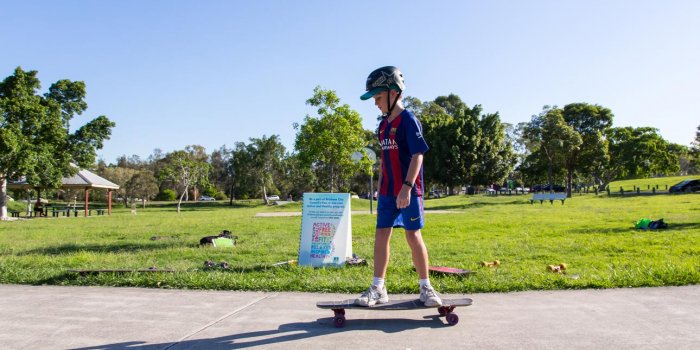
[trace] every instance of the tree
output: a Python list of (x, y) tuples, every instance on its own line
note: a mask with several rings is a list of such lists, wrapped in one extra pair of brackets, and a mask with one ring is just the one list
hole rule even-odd
[(129, 197), (127, 184), (139, 171), (134, 169), (124, 167), (116, 166), (111, 166), (103, 169), (99, 174), (101, 176), (105, 178), (118, 185), (119, 185), (119, 189), (113, 190), (116, 197), (122, 201), (125, 206), (129, 205), (128, 204), (128, 197)]
[(690, 157), (689, 172), (695, 174), (700, 173), (700, 124), (696, 130), (696, 135), (694, 140), (691, 144), (689, 155)]
[(166, 164), (162, 170), (160, 176), (164, 179), (172, 181), (176, 184), (177, 189), (180, 194), (178, 198), (177, 211), (179, 213), (181, 208), (181, 204), (191, 187), (207, 183), (210, 166), (206, 159), (206, 154), (201, 146), (187, 146), (184, 150), (180, 150), (169, 153), (163, 160)]
[(158, 183), (152, 172), (146, 170), (142, 170), (133, 175), (130, 180), (126, 184), (126, 193), (133, 200), (136, 198), (141, 198), (143, 208), (146, 208), (146, 201), (150, 199), (158, 193)]
[(210, 157), (211, 168), (210, 181), (215, 187), (217, 192), (222, 192), (227, 193), (230, 198), (232, 195), (233, 175), (230, 159), (231, 161), (232, 150), (223, 145), (221, 148), (213, 152)]
[[(541, 157), (546, 161), (547, 167), (547, 179), (550, 186), (554, 184), (554, 177), (555, 167), (560, 167), (567, 168), (571, 165), (566, 162), (570, 158), (566, 156), (572, 152), (577, 152), (580, 148), (582, 141), (580, 134), (565, 122), (561, 109), (546, 106), (539, 115), (533, 116), (530, 122), (523, 130), (523, 136), (533, 148), (532, 150), (532, 156)], [(570, 187), (571, 179), (567, 174), (568, 194), (570, 197)]]
[(479, 104), (470, 109), (457, 95), (452, 94), (447, 96), (441, 96), (423, 106), (422, 113), (419, 118), (423, 127), (423, 134), (429, 145), (430, 151), (424, 156), (424, 175), (426, 183), (437, 182), (435, 183), (446, 185), (451, 194), (455, 186), (472, 183), (475, 166), (478, 162), (476, 150), (480, 141), (480, 135), (478, 129), (480, 109)]
[(617, 127), (606, 130), (606, 137), (608, 144), (609, 162), (600, 166), (594, 174), (599, 179), (601, 191), (612, 181), (618, 179), (648, 177), (654, 175), (676, 173), (679, 169), (678, 156), (671, 152), (672, 147), (657, 133), (657, 129), (649, 127)]
[(274, 186), (273, 176), (281, 171), (282, 162), (285, 152), (285, 147), (280, 143), (278, 135), (273, 135), (268, 138), (264, 134), (262, 138), (254, 138), (250, 139), (251, 143), (248, 148), (249, 154), (251, 158), (251, 163), (247, 165), (249, 168), (249, 175), (253, 176), (259, 185), (264, 202), (268, 205), (267, 190)]
[(567, 173), (566, 178), (567, 197), (571, 197), (572, 179), (575, 171), (585, 176), (591, 173), (594, 165), (606, 162), (607, 155), (605, 151), (605, 140), (603, 137), (604, 132), (612, 126), (613, 116), (611, 110), (598, 105), (593, 105), (585, 103), (572, 103), (565, 106), (562, 112), (563, 119), (581, 139), (581, 143), (576, 147), (572, 147), (565, 150), (565, 165)]
[(476, 150), (477, 160), (472, 178), (474, 184), (480, 184), (501, 183), (512, 170), (515, 164), (516, 159), (510, 139), (506, 137), (505, 130), (505, 126), (500, 120), (498, 113), (483, 115), (479, 121), (479, 143)]
[(91, 167), (95, 164), (96, 151), (102, 148), (104, 140), (108, 139), (115, 124), (104, 116), (100, 116), (84, 125), (74, 133), (70, 133), (69, 122), (75, 114), (81, 115), (87, 107), (85, 101), (85, 83), (62, 80), (50, 86), (48, 93), (43, 96), (37, 94), (40, 84), (36, 71), (24, 71), (18, 66), (12, 75), (0, 82), (0, 219), (7, 219), (7, 210), (5, 201), (8, 181), (18, 180), (22, 177), (30, 184), (37, 186), (58, 187), (62, 177), (74, 175), (77, 171), (72, 162), (84, 168)]
[(365, 146), (364, 133), (359, 113), (353, 110), (346, 104), (340, 106), (340, 100), (334, 91), (315, 87), (313, 96), (307, 100), (307, 104), (317, 108), (318, 117), (305, 116), (304, 124), (293, 124), (296, 131), (295, 148), (302, 166), (311, 167), (315, 173), (322, 189), (332, 192), (346, 189), (348, 181), (362, 167), (351, 159), (352, 154)]

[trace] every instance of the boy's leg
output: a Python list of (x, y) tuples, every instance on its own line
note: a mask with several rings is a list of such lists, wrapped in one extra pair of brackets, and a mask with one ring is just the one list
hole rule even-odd
[(428, 279), (428, 268), (429, 262), (428, 253), (422, 238), (421, 231), (419, 230), (406, 230), (406, 239), (410, 248), (411, 248), (413, 262), (420, 279)]
[(375, 234), (374, 257), (374, 277), (385, 278), (385, 276), (388, 265), (390, 254), (390, 240), (392, 233), (392, 227), (387, 228), (377, 228)]

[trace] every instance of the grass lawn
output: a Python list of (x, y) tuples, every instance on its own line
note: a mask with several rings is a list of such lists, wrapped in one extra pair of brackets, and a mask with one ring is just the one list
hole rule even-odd
[[(0, 283), (29, 284), (135, 286), (169, 288), (360, 293), (371, 283), (374, 228), (374, 216), (363, 214), (352, 215), (354, 252), (370, 262), (370, 266), (316, 269), (296, 266), (270, 267), (274, 263), (297, 258), (301, 217), (254, 217), (259, 212), (300, 211), (302, 205), (265, 206), (254, 200), (229, 207), (227, 202), (187, 203), (178, 215), (174, 203), (157, 203), (132, 215), (129, 209), (116, 209), (112, 216), (45, 218), (0, 222)], [(448, 214), (428, 213), (423, 234), (431, 256), (431, 264), (465, 268), (476, 272), (468, 277), (432, 276), (431, 281), (441, 293), (462, 293), (548, 289), (632, 287), (695, 284), (700, 283), (700, 194), (630, 196), (576, 195), (564, 204), (529, 204), (530, 195), (498, 196), (457, 196), (426, 200), (426, 209), (449, 210)], [(392, 239), (392, 255), (387, 277), (389, 293), (417, 293), (417, 280), (402, 230), (397, 230)], [(174, 269), (176, 273), (122, 274), (104, 274), (82, 277), (65, 270), (72, 269), (146, 268), (151, 266)], [(200, 237), (216, 234), (224, 229), (230, 230), (240, 238), (234, 248), (199, 248)], [(633, 228), (635, 221), (643, 217), (666, 220), (670, 228), (660, 231), (638, 231)], [(202, 267), (205, 260), (228, 262), (232, 268), (207, 270)], [(547, 265), (565, 263), (569, 266), (564, 275), (547, 272)], [(369, 210), (369, 201), (353, 199), (352, 210)], [(502, 264), (499, 268), (480, 267), (480, 261), (498, 259)], [(151, 241), (152, 236), (172, 236), (176, 237)]]

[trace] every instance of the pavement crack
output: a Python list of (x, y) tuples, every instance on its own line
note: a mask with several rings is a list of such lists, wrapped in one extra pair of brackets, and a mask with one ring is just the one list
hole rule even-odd
[(184, 341), (193, 336), (201, 332), (222, 321), (229, 317), (238, 313), (264, 300), (272, 297), (276, 297), (279, 293), (275, 293), (273, 294), (269, 294), (254, 300), (245, 305), (234, 310), (221, 317), (216, 320), (209, 323), (194, 331), (178, 340), (178, 341), (171, 344), (162, 349), (164, 350), (168, 350)]

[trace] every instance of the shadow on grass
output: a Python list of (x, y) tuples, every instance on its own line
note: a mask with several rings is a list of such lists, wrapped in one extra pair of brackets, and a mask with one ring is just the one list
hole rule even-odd
[(130, 252), (153, 251), (163, 249), (169, 249), (173, 247), (198, 247), (198, 244), (192, 243), (183, 245), (181, 241), (177, 240), (165, 244), (161, 243), (155, 244), (120, 243), (104, 244), (66, 244), (57, 246), (43, 247), (14, 254), (18, 256), (31, 255), (57, 255), (70, 254), (80, 252), (90, 252), (111, 253)]
[(700, 223), (667, 223), (669, 228), (663, 229), (650, 229), (644, 230), (635, 228), (632, 224), (628, 227), (609, 228), (593, 227), (566, 230), (567, 233), (578, 234), (617, 234), (634, 233), (649, 232), (660, 233), (676, 231), (691, 230), (700, 230)]
[(451, 326), (441, 322), (437, 316), (427, 316), (423, 320), (401, 319), (347, 319), (345, 328), (334, 328), (332, 318), (323, 318), (313, 322), (299, 322), (283, 324), (275, 329), (255, 331), (203, 339), (190, 339), (169, 343), (147, 343), (143, 341), (132, 341), (77, 348), (73, 350), (106, 349), (110, 350), (123, 349), (144, 349), (149, 350), (177, 348), (218, 349), (261, 347), (299, 341), (295, 343), (286, 344), (291, 348), (300, 348), (304, 345), (313, 344), (303, 340), (318, 337), (327, 338), (333, 334), (366, 330), (376, 330), (386, 333), (397, 333), (422, 328), (442, 328)]
[(509, 205), (517, 205), (528, 204), (528, 202), (523, 199), (520, 199), (507, 202), (479, 202), (462, 204), (442, 205), (432, 206), (424, 208), (427, 210), (445, 210), (464, 209), (479, 208), (488, 206)]

